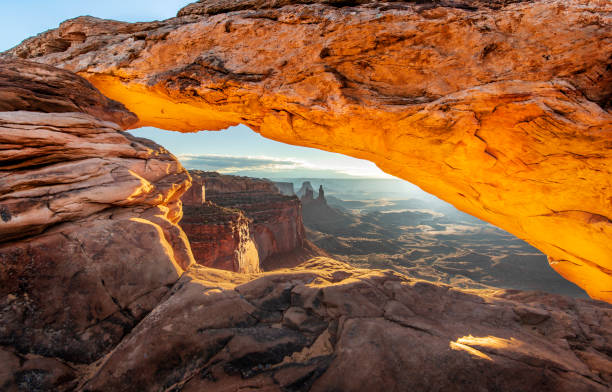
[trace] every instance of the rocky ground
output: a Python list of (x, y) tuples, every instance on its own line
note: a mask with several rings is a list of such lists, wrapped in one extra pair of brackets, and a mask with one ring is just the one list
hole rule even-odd
[[(182, 215), (180, 198), (191, 184), (191, 176), (163, 146), (121, 132), (138, 124), (136, 116), (119, 103), (107, 99), (86, 80), (68, 71), (15, 58), (33, 58), (80, 72), (136, 110), (142, 124), (155, 119), (174, 129), (216, 128), (241, 121), (274, 138), (371, 158), (389, 171), (411, 178), (480, 216), (511, 230), (525, 225), (521, 232), (564, 266), (577, 262), (564, 271), (600, 298), (610, 277), (602, 266), (610, 259), (594, 257), (609, 249), (607, 145), (609, 82), (606, 2), (538, 0), (514, 3), (479, 1), (472, 7), (456, 1), (429, 4), (372, 2), (299, 4), (265, 3), (262, 10), (240, 10), (253, 5), (247, 1), (234, 3), (229, 12), (212, 16), (194, 11), (169, 21), (135, 24), (80, 18), (45, 33), (2, 56), (0, 72), (0, 389), (10, 391), (175, 391), (179, 390), (356, 391), (483, 391), (606, 391), (612, 388), (612, 307), (602, 302), (511, 290), (463, 290), (415, 279), (387, 270), (363, 270), (326, 258), (316, 258), (293, 269), (247, 274), (213, 269), (196, 264), (187, 237), (178, 224)], [(526, 190), (534, 197), (531, 204), (518, 203)], [(525, 187), (546, 175), (553, 182)], [(404, 65), (427, 64), (427, 74)], [(278, 42), (271, 56), (261, 48)], [(309, 45), (299, 45), (298, 36), (308, 37)], [(542, 232), (553, 222), (558, 232)], [(590, 238), (591, 248), (577, 246)], [(438, 173), (445, 181), (430, 182)], [(303, 77), (286, 84), (290, 75)], [(541, 211), (545, 201), (554, 209)]]
[(411, 279), (391, 271), (361, 270), (329, 259), (319, 258), (293, 269), (258, 275), (237, 274), (195, 265), (175, 284), (163, 300), (108, 354), (87, 366), (16, 353), (10, 348), (0, 349), (6, 364), (4, 386), (46, 387), (95, 391), (203, 391), (261, 390), (266, 391), (395, 391), (418, 390), (470, 391), (485, 390), (510, 391), (607, 391), (612, 380), (609, 352), (612, 308), (589, 300), (574, 300), (552, 295), (523, 293), (518, 291), (467, 291)]

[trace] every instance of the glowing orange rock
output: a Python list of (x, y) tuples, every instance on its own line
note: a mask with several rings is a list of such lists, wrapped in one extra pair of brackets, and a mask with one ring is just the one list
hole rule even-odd
[[(134, 24), (107, 21), (86, 17), (65, 22), (60, 28), (24, 42), (8, 53), (76, 71), (108, 96), (123, 103), (140, 117), (140, 124), (181, 131), (219, 129), (242, 122), (264, 136), (282, 142), (333, 151), (375, 162), (381, 169), (413, 183), (469, 213), (505, 229), (544, 251), (558, 273), (584, 288), (594, 298), (612, 302), (612, 115), (609, 109), (612, 92), (612, 50), (611, 5), (607, 0), (520, 1), (504, 6), (504, 2), (476, 3), (476, 8), (425, 5), (403, 3), (334, 7), (323, 4), (272, 6), (265, 2), (250, 10), (244, 4), (211, 10), (207, 1), (184, 10), (181, 17), (162, 22)], [(58, 49), (58, 39), (68, 43)]]

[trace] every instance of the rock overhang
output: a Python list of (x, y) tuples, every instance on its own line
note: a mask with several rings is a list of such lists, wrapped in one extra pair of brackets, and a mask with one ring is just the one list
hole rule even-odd
[[(557, 271), (586, 290), (592, 297), (610, 301), (612, 258), (612, 194), (610, 166), (612, 139), (612, 115), (608, 109), (612, 88), (612, 41), (609, 5), (604, 1), (560, 1), (412, 3), (408, 2), (246, 1), (242, 2), (206, 1), (194, 4), (169, 21), (133, 24), (78, 17), (53, 30), (26, 41), (8, 53), (78, 72), (108, 96), (121, 102), (140, 117), (139, 124), (181, 131), (224, 128), (242, 122), (271, 140), (323, 149), (373, 161), (385, 171), (412, 182), (460, 209), (505, 229), (544, 251)], [(70, 45), (54, 45), (62, 39)]]

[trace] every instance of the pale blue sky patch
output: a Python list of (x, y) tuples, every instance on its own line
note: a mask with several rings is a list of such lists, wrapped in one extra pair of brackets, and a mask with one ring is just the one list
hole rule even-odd
[(310, 148), (293, 146), (267, 139), (249, 129), (244, 124), (223, 131), (213, 132), (183, 133), (170, 132), (148, 127), (133, 131), (132, 134), (154, 140), (165, 147), (179, 158), (186, 168), (218, 171), (227, 174), (274, 178), (341, 178), (346, 177), (369, 178), (394, 178), (383, 172), (372, 162)]

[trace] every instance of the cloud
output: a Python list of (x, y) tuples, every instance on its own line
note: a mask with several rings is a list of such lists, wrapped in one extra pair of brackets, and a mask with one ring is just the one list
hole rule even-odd
[(225, 174), (238, 174), (258, 176), (283, 177), (351, 177), (374, 178), (385, 178), (390, 177), (381, 171), (371, 162), (355, 160), (354, 164), (348, 164), (344, 162), (335, 165), (327, 162), (320, 164), (295, 158), (280, 158), (261, 156), (238, 156), (211, 154), (185, 154), (177, 156), (187, 169), (196, 169), (219, 172)]
[(271, 158), (269, 157), (255, 157), (233, 156), (215, 155), (217, 154), (199, 155), (185, 154), (178, 157), (181, 162), (189, 169), (201, 169), (205, 170), (216, 171), (227, 174), (245, 171), (267, 171), (290, 170), (299, 168), (304, 166), (303, 163), (296, 160)]

